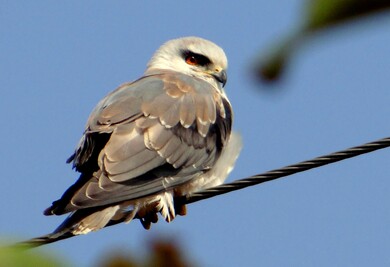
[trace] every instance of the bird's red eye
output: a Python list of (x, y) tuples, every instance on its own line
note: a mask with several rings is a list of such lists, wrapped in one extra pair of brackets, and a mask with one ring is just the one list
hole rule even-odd
[(183, 58), (188, 65), (196, 66), (205, 67), (211, 63), (210, 59), (205, 56), (201, 54), (199, 54), (189, 51), (183, 51)]
[(192, 65), (198, 65), (198, 61), (194, 55), (190, 55), (186, 57), (185, 60), (187, 64)]

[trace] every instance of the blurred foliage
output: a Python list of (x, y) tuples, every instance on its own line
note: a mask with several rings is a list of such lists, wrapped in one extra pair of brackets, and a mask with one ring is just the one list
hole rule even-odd
[(140, 261), (135, 261), (131, 254), (127, 254), (115, 252), (111, 255), (110, 255), (103, 261), (97, 266), (102, 267), (187, 267), (192, 266), (188, 260), (184, 259), (183, 254), (175, 243), (176, 242), (164, 240), (158, 240), (151, 243), (150, 249), (148, 256)]
[(377, 14), (385, 10), (389, 10), (390, 6), (390, 0), (307, 0), (305, 7), (303, 23), (299, 29), (266, 52), (266, 56), (263, 56), (255, 66), (256, 75), (266, 81), (273, 81), (279, 79), (283, 73), (288, 62), (293, 52), (298, 48), (300, 44), (304, 43), (311, 33), (331, 28), (337, 25), (343, 25), (353, 20), (371, 15)]
[[(179, 247), (175, 242), (167, 240), (155, 240), (149, 247), (149, 251), (145, 253), (146, 257), (142, 259), (135, 259), (133, 254), (131, 252), (117, 251), (112, 251), (97, 261), (101, 262), (96, 266), (100, 267), (186, 267), (193, 266), (183, 256), (183, 254)], [(0, 267), (61, 267), (72, 266), (51, 255), (33, 250), (28, 250), (12, 247), (0, 248)]]
[(0, 267), (35, 267), (39, 266), (46, 267), (51, 267), (70, 266), (57, 259), (56, 259), (51, 255), (49, 255), (32, 251), (27, 251), (20, 249), (3, 247), (5, 248), (0, 248)]
[(390, 0), (314, 0), (316, 1), (310, 0), (307, 6), (307, 20), (305, 24), (306, 30), (316, 30), (351, 20), (352, 19), (357, 18), (371, 14), (390, 8)]

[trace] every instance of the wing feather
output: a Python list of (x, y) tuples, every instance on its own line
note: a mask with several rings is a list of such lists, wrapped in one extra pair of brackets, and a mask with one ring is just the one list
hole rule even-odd
[(171, 130), (166, 128), (157, 122), (152, 126), (150, 127), (145, 131), (144, 140), (145, 145), (150, 149), (158, 151), (167, 144), (167, 143), (172, 137), (172, 132)]
[[(85, 133), (72, 159), (82, 173), (83, 179), (78, 181), (57, 201), (49, 208), (47, 213), (60, 214), (81, 209), (111, 205), (155, 194), (182, 184), (206, 172), (214, 165), (220, 154), (224, 144), (230, 138), (231, 118), (230, 104), (223, 100), (224, 95), (207, 82), (182, 74), (167, 71), (163, 73), (144, 77), (132, 83), (124, 84), (101, 101), (90, 115)], [(103, 141), (95, 138), (101, 134), (107, 135)]]
[(124, 132), (122, 128), (120, 131), (115, 130), (111, 135), (110, 139), (104, 148), (104, 152), (105, 158), (111, 162), (115, 162), (123, 160), (127, 158), (134, 157), (144, 150), (145, 150), (144, 141), (142, 136), (138, 130), (134, 127), (134, 123), (129, 125), (125, 125), (125, 127), (128, 132)]
[(158, 150), (158, 154), (162, 157), (168, 160), (178, 149), (182, 143), (182, 141), (176, 136), (172, 134), (169, 140), (167, 142), (162, 148)]
[(196, 116), (196, 108), (194, 99), (192, 95), (185, 95), (183, 97), (179, 113), (180, 118), (180, 122), (183, 127), (188, 128), (192, 125), (195, 120)]
[(120, 183), (124, 182), (131, 181), (131, 179), (138, 177), (143, 174), (165, 163), (161, 158), (154, 156), (153, 157), (145, 158), (143, 162), (143, 163), (132, 169), (128, 171), (122, 173), (116, 174), (111, 175), (113, 174), (108, 173), (109, 178), (111, 181)]
[[(109, 176), (111, 180), (117, 182), (121, 182), (138, 176), (149, 170), (148, 168), (158, 167), (164, 161), (158, 155), (155, 151), (151, 151), (146, 149), (144, 149), (137, 154), (125, 159), (117, 161), (111, 161), (106, 157), (104, 157), (103, 162), (104, 166), (104, 170)], [(119, 174), (125, 174), (123, 180), (119, 178), (124, 176)], [(153, 160), (157, 157), (157, 161)], [(150, 163), (153, 166), (149, 166)]]

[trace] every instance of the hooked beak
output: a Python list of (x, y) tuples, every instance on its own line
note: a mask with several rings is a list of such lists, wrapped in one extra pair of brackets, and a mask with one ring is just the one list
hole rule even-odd
[(213, 76), (216, 80), (222, 84), (222, 87), (224, 87), (227, 81), (227, 74), (225, 70), (221, 70), (221, 71), (214, 73)]

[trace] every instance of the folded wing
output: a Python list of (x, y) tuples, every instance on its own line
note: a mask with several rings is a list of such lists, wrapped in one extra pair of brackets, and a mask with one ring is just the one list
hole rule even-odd
[(232, 119), (231, 105), (221, 92), (204, 81), (174, 72), (165, 72), (144, 77), (132, 83), (124, 84), (101, 101), (90, 115), (85, 132), (74, 154), (69, 160), (81, 174), (77, 182), (66, 191), (62, 197), (46, 210), (45, 214), (62, 214), (82, 209), (111, 206), (126, 201), (133, 200), (164, 191), (185, 183), (210, 170), (215, 164), (230, 135)]

